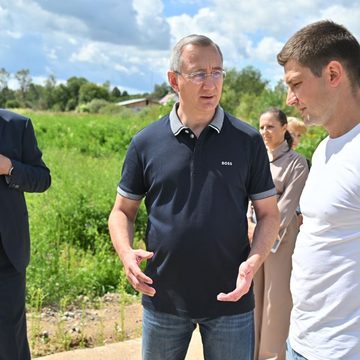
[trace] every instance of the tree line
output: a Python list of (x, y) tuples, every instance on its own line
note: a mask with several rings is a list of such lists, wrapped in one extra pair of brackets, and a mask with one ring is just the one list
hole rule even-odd
[(116, 86), (110, 89), (110, 82), (106, 82), (101, 85), (95, 84), (82, 77), (71, 76), (65, 83), (57, 83), (55, 76), (51, 74), (45, 81), (43, 85), (33, 83), (32, 78), (28, 69), (22, 69), (16, 72), (14, 76), (18, 84), (17, 90), (10, 89), (8, 85), (11, 75), (5, 68), (0, 68), (0, 107), (11, 108), (31, 108), (37, 110), (68, 111), (75, 110), (79, 105), (88, 103), (94, 99), (102, 99), (109, 102), (117, 102), (131, 98), (126, 91), (121, 92)]
[[(93, 101), (97, 101), (96, 109), (105, 104), (111, 104), (132, 98), (141, 97), (158, 100), (171, 91), (171, 87), (165, 82), (161, 84), (155, 84), (153, 91), (149, 93), (130, 95), (125, 91), (121, 92), (116, 86), (112, 88), (109, 80), (101, 85), (91, 82), (85, 78), (73, 76), (64, 83), (57, 83), (55, 75), (49, 75), (43, 85), (33, 84), (29, 69), (22, 69), (16, 72), (14, 76), (18, 83), (18, 88), (14, 90), (9, 88), (8, 85), (11, 75), (6, 69), (0, 68), (0, 107), (11, 108), (31, 108), (35, 110), (68, 111), (86, 109), (91, 112), (86, 106)], [(284, 110), (287, 114), (296, 116), (296, 110), (285, 105), (287, 88), (281, 80), (273, 88), (269, 86), (269, 81), (263, 78), (259, 70), (250, 65), (240, 70), (234, 68), (226, 70), (226, 77), (224, 81), (221, 102), (222, 107), (227, 111), (257, 126), (257, 120), (262, 111), (271, 106), (276, 106)]]

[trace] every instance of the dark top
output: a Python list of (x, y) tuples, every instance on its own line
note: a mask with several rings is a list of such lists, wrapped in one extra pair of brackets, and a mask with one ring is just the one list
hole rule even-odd
[(219, 292), (228, 292), (234, 290), (240, 264), (247, 259), (250, 249), (247, 234), (247, 223), (246, 212), (249, 198), (256, 200), (275, 195), (275, 190), (270, 173), (267, 153), (262, 139), (255, 129), (218, 109), (211, 124), (203, 130), (198, 138), (178, 120), (175, 107), (171, 113), (137, 133), (129, 147), (123, 167), (122, 177), (117, 191), (120, 195), (133, 199), (140, 199), (145, 196), (145, 203), (148, 215), (146, 242), (147, 249), (155, 253), (154, 257), (147, 263), (146, 274), (153, 279), (156, 294), (154, 298), (143, 295), (143, 306), (163, 312), (187, 316), (194, 318), (236, 314), (252, 310), (254, 305), (252, 291), (236, 302), (219, 302), (216, 297)]
[(0, 154), (10, 158), (14, 168), (11, 176), (0, 175), (0, 237), (4, 250), (14, 267), (20, 272), (24, 271), (29, 261), (30, 249), (30, 241), (29, 232), (28, 215), (25, 201), (24, 192), (44, 192), (50, 185), (51, 181), (50, 172), (42, 160), (42, 154), (38, 147), (31, 120), (23, 116), (6, 110), (0, 109)]

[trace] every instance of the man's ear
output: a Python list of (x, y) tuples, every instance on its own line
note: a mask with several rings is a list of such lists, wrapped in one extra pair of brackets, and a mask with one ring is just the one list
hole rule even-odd
[(168, 81), (173, 90), (177, 93), (179, 92), (178, 81), (177, 75), (174, 71), (170, 71), (170, 69), (167, 73), (168, 79)]
[(340, 84), (343, 79), (345, 72), (343, 65), (338, 61), (333, 60), (329, 62), (325, 69), (326, 75), (329, 80), (330, 86), (335, 87), (336, 87)]

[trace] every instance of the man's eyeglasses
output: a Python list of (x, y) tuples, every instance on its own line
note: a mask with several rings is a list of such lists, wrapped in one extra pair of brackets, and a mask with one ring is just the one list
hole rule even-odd
[(215, 70), (209, 73), (202, 71), (192, 73), (188, 74), (179, 72), (177, 71), (173, 71), (177, 74), (185, 77), (195, 84), (199, 85), (203, 83), (206, 79), (208, 77), (212, 77), (210, 78), (214, 81), (219, 81), (225, 78), (226, 72), (223, 70)]

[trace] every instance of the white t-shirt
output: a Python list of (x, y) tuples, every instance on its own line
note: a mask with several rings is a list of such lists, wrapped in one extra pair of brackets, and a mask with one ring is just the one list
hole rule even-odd
[(314, 154), (310, 173), (300, 200), (300, 206), (302, 210), (303, 220), (293, 256), (293, 268), (291, 280), (291, 290), (293, 298), (293, 306), (289, 338), (293, 349), (310, 360), (360, 360), (360, 124), (359, 124), (343, 136), (333, 139), (328, 137), (321, 142)]

